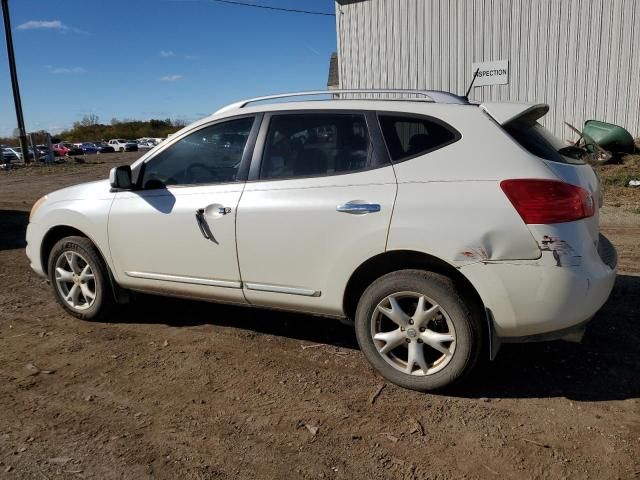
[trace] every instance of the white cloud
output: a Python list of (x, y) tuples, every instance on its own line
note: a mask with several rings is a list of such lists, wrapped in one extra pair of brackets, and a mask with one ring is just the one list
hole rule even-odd
[(70, 68), (62, 67), (58, 67), (54, 68), (50, 66), (48, 66), (49, 69), (52, 74), (81, 74), (86, 72), (86, 69), (82, 67), (74, 67)]
[(168, 75), (160, 78), (161, 81), (170, 82), (174, 82), (180, 80), (184, 78), (182, 75)]
[(59, 20), (31, 20), (22, 24), (18, 25), (17, 30), (53, 30), (61, 32), (72, 32), (82, 34), (89, 34), (85, 31), (74, 27), (71, 27), (63, 23)]
[(161, 50), (159, 53), (161, 57), (171, 57), (175, 55), (173, 51), (169, 50)]
[(42, 21), (32, 20), (25, 23), (21, 24), (16, 28), (19, 30), (44, 29), (65, 30), (69, 30), (69, 27), (63, 24), (60, 20)]

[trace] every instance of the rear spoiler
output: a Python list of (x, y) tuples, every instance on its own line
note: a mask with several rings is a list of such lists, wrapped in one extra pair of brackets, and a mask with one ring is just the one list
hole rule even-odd
[(534, 124), (549, 111), (549, 106), (545, 104), (513, 103), (484, 103), (479, 106), (482, 109), (497, 122), (504, 126), (516, 124), (524, 126), (530, 126)]

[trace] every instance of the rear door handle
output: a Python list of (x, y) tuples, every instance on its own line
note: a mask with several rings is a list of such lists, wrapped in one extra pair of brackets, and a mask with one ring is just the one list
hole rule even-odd
[(359, 215), (379, 212), (381, 208), (380, 204), (370, 203), (366, 203), (353, 201), (337, 206), (335, 210), (342, 213), (346, 213)]

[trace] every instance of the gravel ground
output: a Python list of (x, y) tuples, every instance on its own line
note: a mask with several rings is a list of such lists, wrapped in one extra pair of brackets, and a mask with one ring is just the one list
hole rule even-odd
[(505, 346), (496, 359), (469, 383), (445, 395), (418, 394), (388, 385), (366, 365), (350, 328), (328, 319), (187, 301), (146, 297), (102, 323), (80, 322), (62, 313), (45, 282), (30, 271), (24, 252), (24, 235), (30, 206), (41, 194), (71, 184), (104, 177), (113, 165), (131, 162), (137, 154), (112, 154), (92, 158), (90, 163), (0, 172), (0, 478), (32, 479), (63, 478), (179, 478), (191, 479), (332, 478), (414, 479), (481, 478), (635, 478), (640, 476), (640, 252), (640, 216), (608, 207), (603, 209), (602, 228), (619, 250), (621, 271), (611, 299), (594, 319), (582, 344), (555, 343)]

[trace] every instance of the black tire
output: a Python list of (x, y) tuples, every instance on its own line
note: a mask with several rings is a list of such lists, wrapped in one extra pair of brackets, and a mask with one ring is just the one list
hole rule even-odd
[[(421, 270), (401, 270), (381, 276), (369, 286), (360, 299), (356, 312), (355, 321), (356, 336), (361, 350), (373, 368), (389, 381), (401, 387), (419, 391), (432, 391), (452, 386), (460, 381), (471, 372), (478, 361), (483, 346), (482, 321), (473, 314), (474, 310), (457, 290), (453, 282), (443, 275)], [(372, 337), (372, 324), (375, 320), (374, 314), (379, 304), (389, 296), (400, 292), (413, 292), (424, 295), (434, 300), (448, 316), (455, 330), (455, 348), (448, 363), (440, 370), (427, 375), (413, 375), (400, 371), (389, 363), (378, 350)]]
[[(57, 302), (70, 314), (80, 319), (90, 321), (101, 320), (111, 313), (115, 305), (115, 301), (112, 286), (110, 280), (108, 269), (96, 248), (90, 240), (84, 237), (76, 236), (71, 236), (62, 239), (53, 246), (48, 259), (48, 276)], [(82, 309), (77, 309), (67, 303), (56, 280), (56, 264), (58, 259), (67, 252), (80, 254), (84, 265), (88, 264), (93, 274), (92, 286), (95, 293), (95, 298), (89, 307)]]

